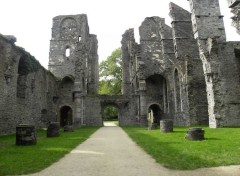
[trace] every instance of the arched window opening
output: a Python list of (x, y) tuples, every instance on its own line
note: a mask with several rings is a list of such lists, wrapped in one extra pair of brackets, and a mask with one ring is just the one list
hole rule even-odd
[(59, 91), (60, 95), (63, 96), (70, 96), (73, 90), (74, 85), (74, 81), (72, 77), (71, 76), (67, 76), (63, 78), (60, 84)]
[(68, 46), (65, 51), (65, 56), (68, 57), (69, 57), (71, 53), (70, 52), (70, 48)]
[(161, 75), (159, 74), (155, 74), (150, 76), (146, 79), (146, 85), (147, 91), (146, 89), (146, 94), (149, 98), (150, 102), (147, 103), (149, 103), (153, 102), (156, 104), (162, 105), (159, 107), (161, 108), (163, 112), (168, 113), (167, 110), (168, 106), (167, 83), (166, 79)]
[(60, 126), (63, 127), (67, 125), (72, 125), (72, 111), (71, 107), (67, 106), (63, 106), (60, 110)]
[(103, 125), (106, 126), (117, 126), (119, 125), (118, 120), (119, 116), (119, 112), (118, 108), (117, 108), (114, 106), (108, 106), (104, 107), (102, 114), (103, 121)]
[(180, 86), (180, 82), (178, 70), (176, 69), (174, 74), (175, 90), (175, 111), (177, 112), (181, 112), (181, 105), (182, 107), (181, 102)]
[(24, 58), (22, 56), (19, 61), (18, 70), (17, 86), (17, 97), (19, 98), (23, 98), (24, 100), (25, 96), (25, 95), (27, 87), (27, 77), (24, 75), (27, 75), (27, 64)]
[(80, 42), (82, 38), (80, 37), (82, 36), (78, 36), (78, 42)]
[(82, 77), (82, 88), (84, 92), (85, 90), (85, 85), (86, 87), (85, 83), (85, 79), (86, 78)]
[(168, 102), (169, 104), (168, 99), (168, 88), (166, 80), (163, 80), (163, 92), (164, 106), (164, 113), (168, 113), (169, 111), (169, 107)]

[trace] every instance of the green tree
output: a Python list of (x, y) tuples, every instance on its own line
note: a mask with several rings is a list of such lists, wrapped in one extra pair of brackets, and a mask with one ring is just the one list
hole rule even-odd
[[(100, 94), (115, 95), (121, 94), (122, 74), (122, 68), (121, 49), (119, 48), (112, 52), (112, 55), (107, 58), (108, 59), (101, 62), (99, 67), (100, 73), (100, 77), (99, 88)], [(104, 110), (104, 114), (103, 116), (104, 120), (115, 120), (118, 115), (118, 110), (114, 107), (106, 107)]]
[(112, 52), (112, 55), (107, 58), (108, 59), (101, 62), (99, 67), (100, 73), (100, 82), (99, 86), (100, 94), (116, 95), (121, 94), (122, 75), (122, 68), (121, 49), (119, 48)]

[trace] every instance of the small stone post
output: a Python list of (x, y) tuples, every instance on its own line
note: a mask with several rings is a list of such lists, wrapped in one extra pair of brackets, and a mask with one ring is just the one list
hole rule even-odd
[(60, 123), (58, 122), (51, 122), (48, 127), (47, 132), (47, 137), (56, 137), (60, 136)]
[(165, 119), (167, 120), (160, 120), (160, 131), (165, 133), (169, 132), (173, 132), (173, 121), (169, 119)]
[(187, 133), (185, 137), (185, 139), (190, 140), (204, 140), (204, 135), (205, 131), (201, 128), (190, 128)]
[(16, 127), (16, 145), (35, 145), (37, 142), (35, 127), (32, 125), (25, 124), (21, 124)]

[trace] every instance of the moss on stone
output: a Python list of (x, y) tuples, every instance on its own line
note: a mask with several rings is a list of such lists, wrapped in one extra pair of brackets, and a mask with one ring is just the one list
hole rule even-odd
[(19, 62), (18, 73), (22, 75), (26, 75), (30, 73), (38, 71), (41, 68), (43, 68), (37, 59), (28, 52), (24, 50), (26, 49), (19, 47), (17, 47), (17, 48), (21, 55), (21, 58)]

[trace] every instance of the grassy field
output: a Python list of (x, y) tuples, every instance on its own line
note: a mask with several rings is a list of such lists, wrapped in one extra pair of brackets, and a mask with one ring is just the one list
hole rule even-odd
[(76, 146), (84, 141), (99, 128), (96, 127), (83, 127), (72, 132), (67, 133), (61, 132), (60, 137), (50, 138), (46, 138), (46, 131), (42, 130), (37, 132), (37, 145), (31, 146), (15, 146), (15, 135), (0, 136), (0, 176), (7, 175), (24, 174), (31, 173), (39, 171), (48, 166), (52, 163), (55, 162), (68, 153)]
[(138, 127), (123, 127), (123, 128), (133, 140), (155, 159), (159, 163), (167, 167), (172, 169), (189, 170), (198, 168), (240, 164), (240, 128), (223, 128), (215, 129), (203, 128), (205, 131), (205, 136), (206, 140), (202, 141), (189, 141), (184, 138), (188, 128), (174, 128), (174, 133), (161, 133), (159, 129), (157, 130), (147, 130), (146, 128)]

